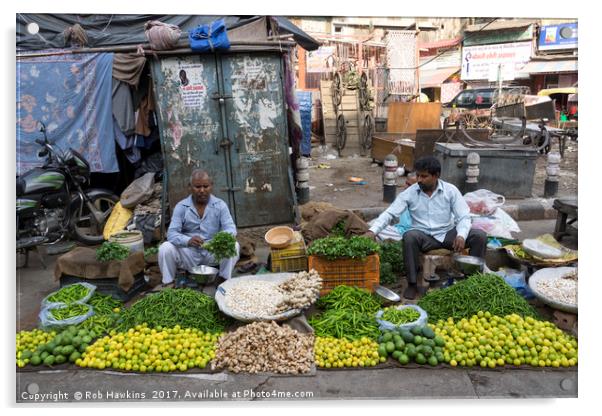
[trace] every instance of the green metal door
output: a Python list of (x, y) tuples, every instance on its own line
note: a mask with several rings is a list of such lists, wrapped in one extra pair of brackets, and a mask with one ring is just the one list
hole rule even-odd
[(162, 58), (153, 62), (153, 73), (157, 102), (157, 111), (167, 179), (168, 199), (171, 208), (189, 194), (188, 184), (191, 171), (197, 167), (207, 170), (213, 177), (215, 195), (227, 202), (237, 225), (243, 227), (289, 222), (294, 219), (294, 200), (288, 154), (288, 140), (284, 102), (281, 58), (276, 54), (241, 53), (224, 55), (192, 55)]
[(224, 55), (221, 60), (221, 71), (223, 75), (226, 100), (225, 104), (228, 136), (232, 140), (231, 159), (236, 217), (239, 226), (244, 226), (288, 222), (293, 220), (292, 199), (292, 189), (289, 177), (289, 162), (287, 133), (282, 76), (283, 72), (281, 57), (276, 54), (249, 54)]

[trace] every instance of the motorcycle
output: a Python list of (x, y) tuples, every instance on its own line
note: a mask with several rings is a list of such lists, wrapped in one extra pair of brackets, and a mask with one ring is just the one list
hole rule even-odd
[(83, 244), (91, 245), (103, 243), (103, 228), (111, 212), (119, 197), (110, 191), (99, 189), (82, 189), (90, 180), (90, 165), (83, 156), (71, 148), (63, 152), (48, 141), (45, 124), (39, 122), (39, 126), (44, 138), (35, 140), (42, 148), (37, 155), (46, 158), (44, 165), (33, 169), (16, 178), (16, 191), (17, 251), (27, 255), (29, 250), (44, 245), (56, 244), (67, 237), (72, 237)]

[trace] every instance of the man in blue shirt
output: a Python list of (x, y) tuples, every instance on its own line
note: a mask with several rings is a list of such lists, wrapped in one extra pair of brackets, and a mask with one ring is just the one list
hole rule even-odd
[[(164, 286), (173, 282), (178, 268), (188, 270), (197, 265), (216, 265), (217, 263), (212, 255), (201, 246), (206, 242), (210, 240), (218, 231), (224, 231), (236, 236), (237, 231), (227, 205), (224, 201), (212, 195), (212, 180), (206, 171), (197, 169), (192, 172), (190, 179), (190, 187), (191, 195), (178, 203), (175, 208), (167, 234), (167, 241), (162, 244), (159, 249), (158, 260), (162, 276)], [(222, 260), (219, 264), (219, 273), (216, 284), (230, 278), (235, 265), (238, 260), (240, 248), (238, 243), (236, 243), (237, 256)]]
[(404, 211), (408, 210), (412, 220), (412, 228), (403, 234), (403, 254), (408, 286), (404, 292), (405, 299), (415, 299), (417, 291), (418, 258), (420, 253), (442, 248), (461, 253), (467, 245), (470, 255), (485, 258), (487, 238), (486, 234), (480, 230), (471, 229), (470, 211), (468, 206), (457, 187), (440, 179), (441, 165), (435, 157), (427, 156), (416, 161), (414, 165), (417, 175), (417, 183), (409, 187), (397, 196), (394, 202), (375, 220), (370, 229), (365, 235), (374, 239), (392, 220), (397, 220)]

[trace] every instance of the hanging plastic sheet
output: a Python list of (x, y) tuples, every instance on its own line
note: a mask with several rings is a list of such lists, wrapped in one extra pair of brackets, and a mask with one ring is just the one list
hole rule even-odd
[(37, 121), (42, 121), (46, 126), (49, 141), (62, 150), (72, 148), (81, 153), (90, 164), (92, 172), (116, 173), (119, 169), (115, 153), (111, 102), (113, 54), (70, 54), (18, 59), (16, 72), (17, 98), (16, 118), (17, 122), (17, 176), (44, 163), (45, 159), (38, 157), (39, 146), (34, 140), (43, 137), (37, 128)]

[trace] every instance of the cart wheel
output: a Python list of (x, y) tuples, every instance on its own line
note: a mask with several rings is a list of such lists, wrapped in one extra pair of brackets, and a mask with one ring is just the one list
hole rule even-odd
[(373, 118), (371, 114), (366, 114), (364, 118), (363, 128), (362, 135), (362, 140), (361, 144), (364, 150), (369, 150), (372, 146), (372, 137), (374, 133), (374, 122)]
[(334, 76), (333, 82), (332, 85), (332, 96), (333, 104), (335, 108), (338, 108), (341, 103), (342, 99), (342, 83), (341, 76), (339, 72), (336, 72)]
[(365, 72), (361, 75), (360, 79), (359, 94), (360, 108), (365, 111), (368, 109), (369, 101), (368, 84), (368, 80), (367, 75)]
[(478, 120), (476, 116), (473, 114), (468, 112), (462, 115), (461, 121), (467, 129), (472, 129), (477, 128), (478, 124)]
[(338, 152), (340, 158), (342, 149), (345, 147), (347, 134), (346, 131), (346, 123), (343, 114), (339, 114), (337, 117), (336, 131), (337, 139), (336, 143)]

